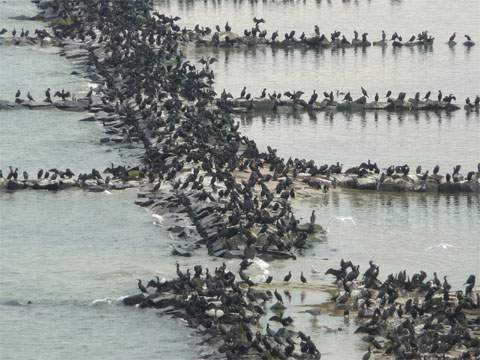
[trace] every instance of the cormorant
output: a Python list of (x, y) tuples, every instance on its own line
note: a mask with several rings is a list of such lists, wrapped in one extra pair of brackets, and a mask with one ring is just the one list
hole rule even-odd
[(362, 86), (361, 88), (362, 94), (366, 97), (368, 98), (369, 97), (367, 92)]
[(284, 277), (284, 281), (287, 282), (289, 282), (292, 276), (291, 271), (289, 271), (289, 273)]
[(139, 278), (138, 281), (138, 287), (142, 293), (148, 293), (148, 292), (145, 286), (143, 285), (141, 280)]
[(303, 274), (303, 272), (301, 272), (301, 274), (300, 279), (302, 283), (307, 283), (307, 281)]

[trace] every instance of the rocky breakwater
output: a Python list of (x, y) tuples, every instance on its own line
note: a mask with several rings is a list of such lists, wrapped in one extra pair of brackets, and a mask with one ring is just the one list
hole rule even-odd
[(80, 173), (76, 178), (74, 173), (68, 167), (65, 171), (54, 168), (45, 171), (41, 168), (34, 177), (30, 177), (26, 170), (19, 174), (18, 168), (11, 167), (7, 176), (3, 178), (3, 173), (0, 169), (0, 190), (8, 191), (31, 190), (42, 190), (57, 191), (69, 189), (81, 189), (92, 192), (101, 192), (109, 190), (123, 190), (129, 188), (138, 188), (150, 181), (151, 175), (143, 173), (138, 167), (127, 168), (122, 166), (114, 166), (112, 163), (111, 167), (104, 169), (103, 174), (94, 168), (90, 173)]
[[(184, 319), (191, 327), (196, 329), (204, 338), (203, 342), (212, 345), (216, 351), (207, 357), (212, 358), (243, 359), (321, 359), (321, 354), (309, 336), (300, 331), (294, 330), (292, 317), (283, 317), (283, 300), (280, 294), (275, 290), (274, 294), (268, 290), (257, 289), (249, 277), (240, 269), (238, 274), (228, 271), (225, 264), (211, 272), (200, 265), (195, 266), (191, 275), (190, 268), (184, 273), (177, 264), (177, 278), (162, 282), (158, 277), (148, 282), (146, 286), (138, 279), (138, 287), (141, 293), (123, 299), (124, 305), (145, 308), (161, 309), (161, 314)], [(269, 307), (277, 314), (270, 318), (273, 325), (268, 324), (264, 331), (258, 320), (266, 314), (269, 303), (274, 303)]]
[(329, 268), (325, 273), (334, 276), (338, 291), (333, 294), (331, 302), (322, 305), (323, 309), (344, 317), (346, 322), (354, 319), (357, 326), (356, 331), (368, 345), (368, 357), (373, 352), (399, 359), (478, 359), (480, 355), (480, 292), (475, 289), (476, 276), (472, 274), (466, 277), (465, 291), (459, 289), (455, 291), (449, 283), (445, 275), (441, 281), (435, 272), (429, 277), (423, 270), (410, 276), (405, 270), (395, 274), (389, 274), (384, 282), (379, 279), (379, 267), (372, 260), (368, 269), (361, 275), (359, 266), (342, 259), (339, 269)]

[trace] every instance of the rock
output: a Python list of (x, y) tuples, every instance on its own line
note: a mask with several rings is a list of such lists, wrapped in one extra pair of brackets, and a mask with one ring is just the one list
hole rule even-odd
[(357, 189), (364, 190), (376, 190), (377, 188), (377, 179), (369, 176), (370, 177), (361, 177), (355, 178), (355, 186)]
[(137, 295), (128, 296), (122, 299), (124, 305), (129, 306), (134, 306), (139, 304), (143, 302), (146, 298), (143, 294), (135, 294)]
[(189, 252), (187, 251), (183, 251), (176, 249), (178, 248), (173, 247), (172, 250), (171, 254), (175, 256), (191, 257), (193, 255)]

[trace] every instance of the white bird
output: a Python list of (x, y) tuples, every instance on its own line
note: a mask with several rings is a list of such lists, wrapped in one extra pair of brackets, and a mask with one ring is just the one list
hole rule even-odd
[(220, 309), (212, 308), (208, 310), (207, 309), (205, 313), (210, 317), (212, 317), (215, 319), (222, 318), (220, 317), (224, 316), (224, 311)]
[(316, 274), (322, 273), (321, 272), (321, 271), (315, 268), (314, 267), (312, 264), (311, 269), (311, 273)]
[(450, 248), (455, 248), (456, 246), (450, 244), (444, 243), (440, 243), (440, 244), (433, 246), (428, 247), (424, 250), (428, 250), (429, 251), (434, 249), (435, 248), (440, 248), (438, 249), (446, 250)]

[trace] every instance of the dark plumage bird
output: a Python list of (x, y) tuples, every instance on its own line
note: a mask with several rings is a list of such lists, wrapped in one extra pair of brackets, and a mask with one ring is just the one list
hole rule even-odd
[(433, 174), (437, 175), (439, 171), (439, 165), (436, 165), (433, 170)]
[(375, 95), (375, 99), (374, 97), (375, 102), (378, 102), (379, 100), (379, 96), (378, 91)]
[(27, 94), (27, 98), (31, 101), (36, 101), (34, 99), (29, 92)]
[(476, 278), (474, 274), (470, 275), (464, 284), (465, 285), (466, 285), (465, 295), (468, 296), (472, 294), (472, 291), (475, 285), (475, 282)]
[(230, 32), (232, 30), (231, 26), (227, 23), (229, 22), (226, 22), (225, 29), (226, 32)]
[(142, 293), (148, 293), (148, 292), (145, 286), (143, 285), (141, 280), (139, 278), (138, 281), (138, 287)]
[(456, 36), (456, 33), (455, 32), (450, 36), (449, 41), (449, 42), (453, 42)]
[(365, 90), (362, 86), (361, 88), (362, 94), (366, 97), (368, 98), (369, 97), (367, 92), (366, 89)]
[(15, 98), (19, 98), (21, 94), (21, 91), (18, 89), (15, 95)]
[(303, 274), (303, 272), (301, 272), (301, 274), (300, 279), (302, 283), (307, 283), (307, 281)]
[(240, 98), (244, 98), (244, 97), (246, 94), (246, 86), (244, 86), (241, 92), (240, 97)]
[(388, 90), (386, 96), (386, 98), (389, 98), (391, 96), (392, 92), (393, 91)]
[(428, 91), (425, 95), (423, 99), (428, 100), (431, 94), (431, 91)]
[(318, 97), (318, 95), (314, 89), (312, 96), (311, 94), (311, 96), (309, 101), (308, 102), (309, 105), (313, 105), (316, 101)]
[(289, 273), (284, 277), (284, 281), (287, 282), (289, 282), (292, 276), (291, 271), (289, 271)]
[(265, 283), (270, 284), (272, 282), (273, 278), (271, 275), (269, 276), (268, 276), (265, 282)]
[(467, 40), (470, 41), (471, 41), (471, 37), (468, 35), (466, 34), (464, 35)]
[(369, 360), (371, 355), (371, 349), (369, 345), (368, 352), (363, 355), (362, 360)]
[(280, 292), (279, 294), (276, 288), (274, 291), (274, 295), (279, 302), (283, 304), (283, 299), (281, 295), (280, 296)]

